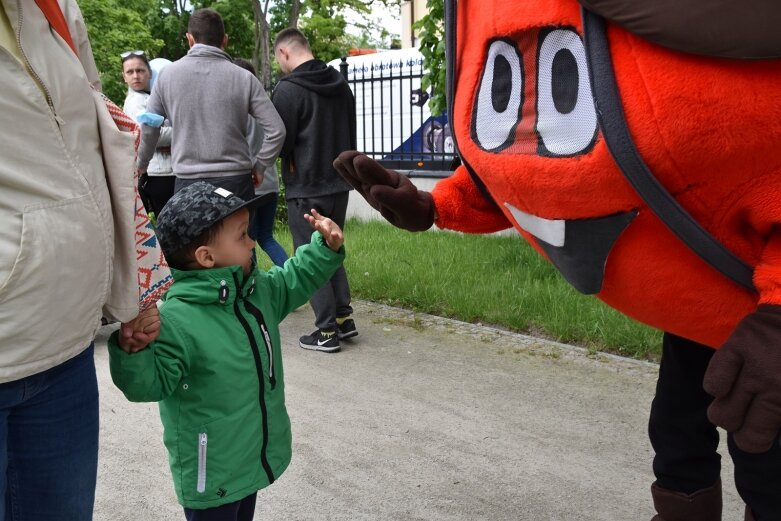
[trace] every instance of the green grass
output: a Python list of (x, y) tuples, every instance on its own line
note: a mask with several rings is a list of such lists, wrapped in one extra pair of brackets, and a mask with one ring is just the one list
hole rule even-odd
[[(464, 235), (448, 232), (412, 233), (396, 229), (384, 222), (349, 220), (346, 226), (347, 268), (353, 297), (474, 323), (478, 322), (586, 347), (591, 350), (609, 352), (641, 359), (658, 359), (661, 333), (622, 315), (595, 298), (580, 295), (520, 237)], [(288, 252), (292, 251), (292, 242), (286, 227), (279, 227), (274, 235)], [(268, 258), (260, 251), (259, 264), (266, 268), (270, 266)]]

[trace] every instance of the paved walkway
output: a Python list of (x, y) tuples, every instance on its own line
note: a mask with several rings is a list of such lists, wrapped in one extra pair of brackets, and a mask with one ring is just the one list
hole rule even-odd
[[(292, 466), (274, 485), (259, 494), (256, 520), (470, 520), (563, 520), (648, 521), (653, 515), (650, 493), (652, 453), (646, 435), (646, 421), (655, 383), (656, 365), (607, 356), (590, 356), (582, 350), (529, 337), (358, 301), (355, 316), (361, 334), (335, 354), (314, 353), (297, 348), (297, 337), (312, 330), (313, 316), (307, 306), (290, 315), (282, 325), (287, 398), (295, 436)], [(184, 520), (173, 493), (156, 404), (129, 404), (110, 381), (105, 340), (113, 328), (107, 325), (97, 342), (96, 357), (101, 394), (101, 449), (95, 519), (99, 521)], [(729, 457), (725, 459), (725, 520), (741, 520), (743, 506), (732, 485)]]

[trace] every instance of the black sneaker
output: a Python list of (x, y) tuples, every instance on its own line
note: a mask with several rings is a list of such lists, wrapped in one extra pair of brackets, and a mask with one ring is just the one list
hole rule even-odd
[(312, 333), (312, 334), (300, 337), (299, 344), (301, 348), (318, 351), (327, 352), (335, 352), (340, 350), (339, 340), (336, 331), (327, 331), (318, 329)]
[(339, 340), (343, 340), (347, 339), (352, 338), (358, 335), (358, 332), (353, 319), (347, 317), (340, 325), (337, 320), (337, 335)]

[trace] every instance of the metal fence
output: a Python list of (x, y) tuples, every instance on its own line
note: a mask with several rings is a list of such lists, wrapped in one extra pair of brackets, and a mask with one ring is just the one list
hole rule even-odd
[(357, 148), (387, 167), (400, 170), (409, 170), (437, 177), (449, 176), (455, 156), (447, 115), (431, 116), (427, 103), (429, 96), (420, 86), (423, 70), (422, 56), (414, 50), (387, 52), (341, 59), (339, 69), (350, 85), (356, 100)]

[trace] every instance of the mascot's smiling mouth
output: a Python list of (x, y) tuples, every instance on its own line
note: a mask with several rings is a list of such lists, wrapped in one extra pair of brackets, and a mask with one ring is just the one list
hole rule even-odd
[(601, 291), (604, 278), (604, 270), (610, 250), (618, 237), (638, 214), (638, 210), (590, 219), (567, 220), (559, 219), (551, 220), (525, 213), (509, 203), (505, 203), (519, 227), (533, 235), (550, 260), (573, 287), (585, 294), (595, 294)]

